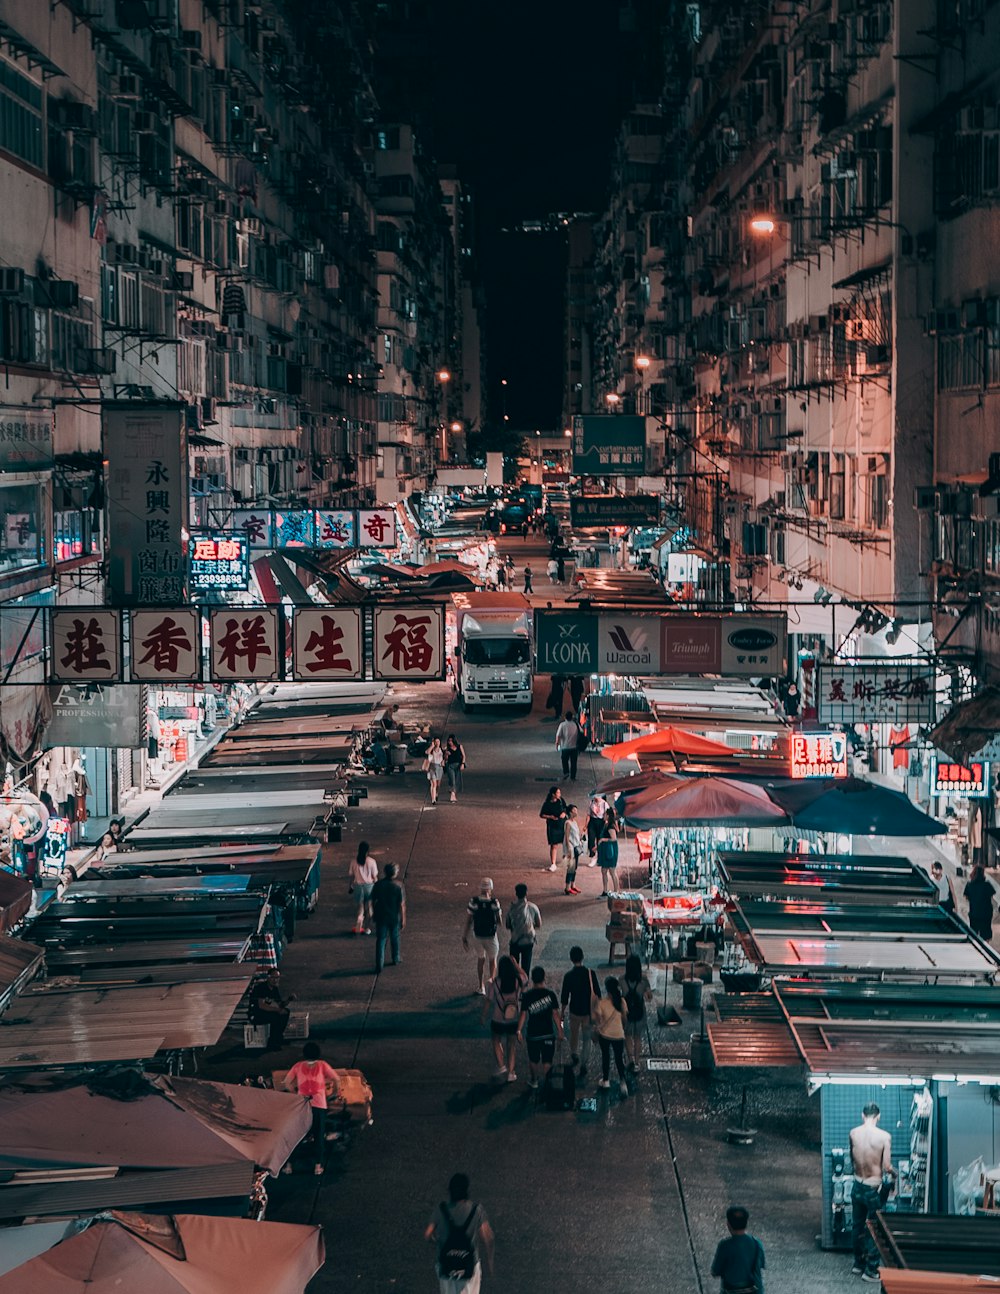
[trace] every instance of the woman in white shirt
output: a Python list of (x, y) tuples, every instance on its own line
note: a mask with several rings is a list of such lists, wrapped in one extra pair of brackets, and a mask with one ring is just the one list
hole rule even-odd
[(353, 931), (356, 935), (372, 933), (372, 915), (371, 898), (372, 888), (379, 874), (377, 861), (369, 854), (369, 843), (363, 840), (358, 847), (356, 859), (351, 863), (349, 873), (351, 883), (350, 887), (356, 898), (357, 904), (357, 913)]
[(568, 895), (577, 894), (581, 892), (575, 885), (576, 875), (583, 846), (577, 807), (571, 804), (567, 809), (568, 816), (564, 824), (563, 856), (566, 862), (566, 869), (564, 893)]
[(602, 1078), (598, 1086), (605, 1089), (609, 1088), (610, 1059), (613, 1052), (620, 1083), (620, 1094), (624, 1097), (628, 1096), (624, 1059), (625, 1031), (627, 1020), (627, 1010), (618, 979), (612, 975), (605, 980), (606, 997), (595, 999), (592, 1005), (592, 1024), (600, 1047), (602, 1060)]
[(427, 750), (425, 758), (425, 768), (429, 782), (431, 805), (436, 804), (445, 765), (445, 754), (439, 738), (434, 738)]

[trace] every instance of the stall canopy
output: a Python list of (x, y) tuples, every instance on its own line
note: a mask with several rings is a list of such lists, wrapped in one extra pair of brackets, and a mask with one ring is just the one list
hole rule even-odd
[(630, 776), (619, 776), (608, 779), (597, 786), (593, 794), (612, 795), (622, 794), (629, 795), (646, 790), (654, 786), (663, 785), (673, 780), (669, 775), (657, 769), (653, 769)]
[(23, 918), (30, 908), (32, 895), (32, 886), (22, 878), (0, 868), (0, 932), (8, 932)]
[(613, 763), (642, 754), (650, 755), (722, 757), (732, 756), (738, 753), (731, 747), (677, 727), (669, 726), (653, 732), (604, 748), (601, 753)]
[(971, 699), (957, 705), (929, 735), (932, 744), (953, 758), (966, 762), (980, 753), (1000, 729), (1000, 688), (988, 687)]
[(795, 826), (803, 830), (830, 831), (854, 835), (877, 835), (919, 837), (947, 833), (946, 826), (915, 807), (904, 794), (856, 777), (844, 779), (816, 779), (768, 783), (767, 789), (771, 799), (789, 813)]
[[(898, 1269), (912, 1269), (911, 1273), (928, 1279), (933, 1275), (940, 1281), (944, 1273), (969, 1279), (991, 1278), (991, 1285), (980, 1287), (996, 1289), (1000, 1275), (1000, 1216), (981, 1213), (973, 1216), (936, 1214), (879, 1213), (870, 1224), (873, 1236), (883, 1262), (883, 1277), (899, 1275)], [(948, 1286), (939, 1284), (932, 1287), (935, 1294)]]
[(625, 814), (628, 823), (639, 829), (674, 826), (715, 825), (766, 826), (788, 822), (787, 814), (773, 802), (762, 788), (753, 784), (717, 777), (691, 779), (677, 777), (630, 798)]
[(902, 857), (869, 855), (829, 856), (804, 856), (775, 853), (723, 851), (717, 855), (717, 865), (724, 890), (734, 898), (765, 897), (869, 905), (939, 904), (937, 887), (927, 873)]
[(123, 1290), (154, 1294), (225, 1294), (238, 1289), (243, 1294), (301, 1294), (326, 1259), (321, 1227), (187, 1214), (163, 1215), (112, 1212), (99, 1216), (29, 1261), (0, 1276), (0, 1294), (123, 1294)]

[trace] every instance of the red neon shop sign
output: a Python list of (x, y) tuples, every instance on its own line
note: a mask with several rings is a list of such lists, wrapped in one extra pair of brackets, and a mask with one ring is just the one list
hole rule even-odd
[(847, 740), (844, 732), (830, 733), (796, 733), (791, 736), (790, 749), (790, 774), (793, 779), (802, 779), (822, 777), (847, 778)]

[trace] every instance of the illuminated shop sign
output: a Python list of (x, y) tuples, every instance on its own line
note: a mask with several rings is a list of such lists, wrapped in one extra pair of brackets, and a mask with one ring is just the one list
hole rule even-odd
[(964, 764), (953, 762), (935, 761), (932, 768), (931, 793), (935, 795), (951, 795), (963, 798), (976, 798), (988, 796), (989, 791), (990, 763), (977, 761)]
[(249, 583), (250, 545), (245, 535), (230, 533), (200, 533), (192, 535), (190, 551), (191, 586), (194, 590), (247, 589)]
[(802, 779), (822, 777), (847, 778), (847, 735), (839, 733), (797, 733), (790, 737), (790, 774), (793, 779)]

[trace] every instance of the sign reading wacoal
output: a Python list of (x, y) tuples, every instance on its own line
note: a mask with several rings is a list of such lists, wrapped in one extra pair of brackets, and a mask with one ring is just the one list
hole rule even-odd
[(635, 526), (657, 521), (659, 513), (659, 501), (657, 496), (648, 494), (620, 495), (593, 495), (573, 496), (570, 500), (571, 525), (575, 528), (614, 526)]

